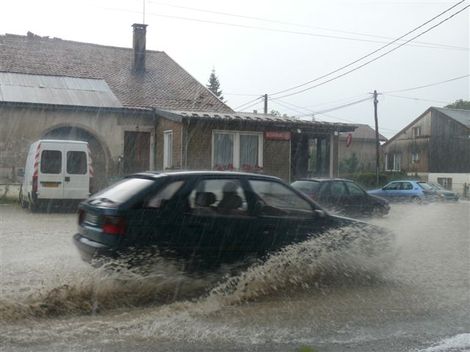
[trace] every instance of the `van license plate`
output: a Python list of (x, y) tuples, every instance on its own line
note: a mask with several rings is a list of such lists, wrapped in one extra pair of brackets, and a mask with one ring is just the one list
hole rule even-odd
[(41, 185), (44, 187), (56, 188), (59, 187), (60, 182), (41, 182)]

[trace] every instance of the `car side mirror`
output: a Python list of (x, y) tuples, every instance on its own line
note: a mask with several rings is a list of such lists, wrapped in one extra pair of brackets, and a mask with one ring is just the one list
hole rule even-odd
[(320, 218), (324, 218), (326, 217), (326, 213), (325, 211), (320, 209), (316, 209), (314, 212), (315, 215)]

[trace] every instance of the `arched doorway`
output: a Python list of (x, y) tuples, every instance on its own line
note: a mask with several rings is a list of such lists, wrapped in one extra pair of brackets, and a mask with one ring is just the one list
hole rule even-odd
[(94, 174), (92, 185), (93, 185), (93, 192), (103, 188), (107, 185), (109, 160), (106, 147), (105, 148), (95, 135), (82, 128), (74, 126), (59, 126), (51, 129), (44, 133), (42, 139), (55, 139), (72, 140), (87, 141), (91, 155)]

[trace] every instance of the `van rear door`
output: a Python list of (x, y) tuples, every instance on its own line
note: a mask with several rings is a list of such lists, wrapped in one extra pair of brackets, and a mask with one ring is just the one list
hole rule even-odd
[(60, 145), (53, 145), (41, 144), (40, 158), (38, 172), (37, 190), (39, 199), (63, 199), (64, 183), (63, 167), (64, 163), (62, 149)]
[(86, 199), (89, 195), (90, 175), (87, 145), (85, 144), (76, 145), (70, 144), (72, 145), (65, 145), (64, 150), (65, 171), (64, 176), (64, 199)]

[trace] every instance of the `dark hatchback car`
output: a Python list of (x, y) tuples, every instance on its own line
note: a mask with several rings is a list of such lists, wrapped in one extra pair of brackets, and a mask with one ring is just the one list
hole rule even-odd
[(452, 201), (456, 202), (460, 199), (458, 193), (452, 191), (445, 188), (441, 185), (438, 183), (432, 182), (428, 182), (429, 186), (437, 193), (437, 199), (440, 201)]
[(299, 179), (291, 184), (294, 188), (304, 193), (324, 207), (333, 212), (343, 215), (354, 217), (383, 216), (388, 214), (390, 210), (390, 206), (388, 201), (382, 198), (376, 196), (370, 195), (357, 184), (351, 180), (343, 179), (314, 179)]
[(99, 257), (116, 257), (135, 252), (141, 249), (156, 248), (160, 256), (186, 260), (190, 263), (196, 262), (195, 258), (206, 264), (217, 264), (234, 262), (249, 256), (259, 257), (286, 245), (305, 240), (312, 236), (317, 236), (328, 229), (355, 224), (359, 229), (383, 236), (389, 235), (385, 230), (368, 224), (330, 215), (309, 198), (275, 177), (252, 174), (228, 172), (185, 172), (163, 173), (146, 172), (129, 176), (81, 203), (79, 207), (78, 233), (74, 235), (74, 242), (84, 260), (90, 262)]

